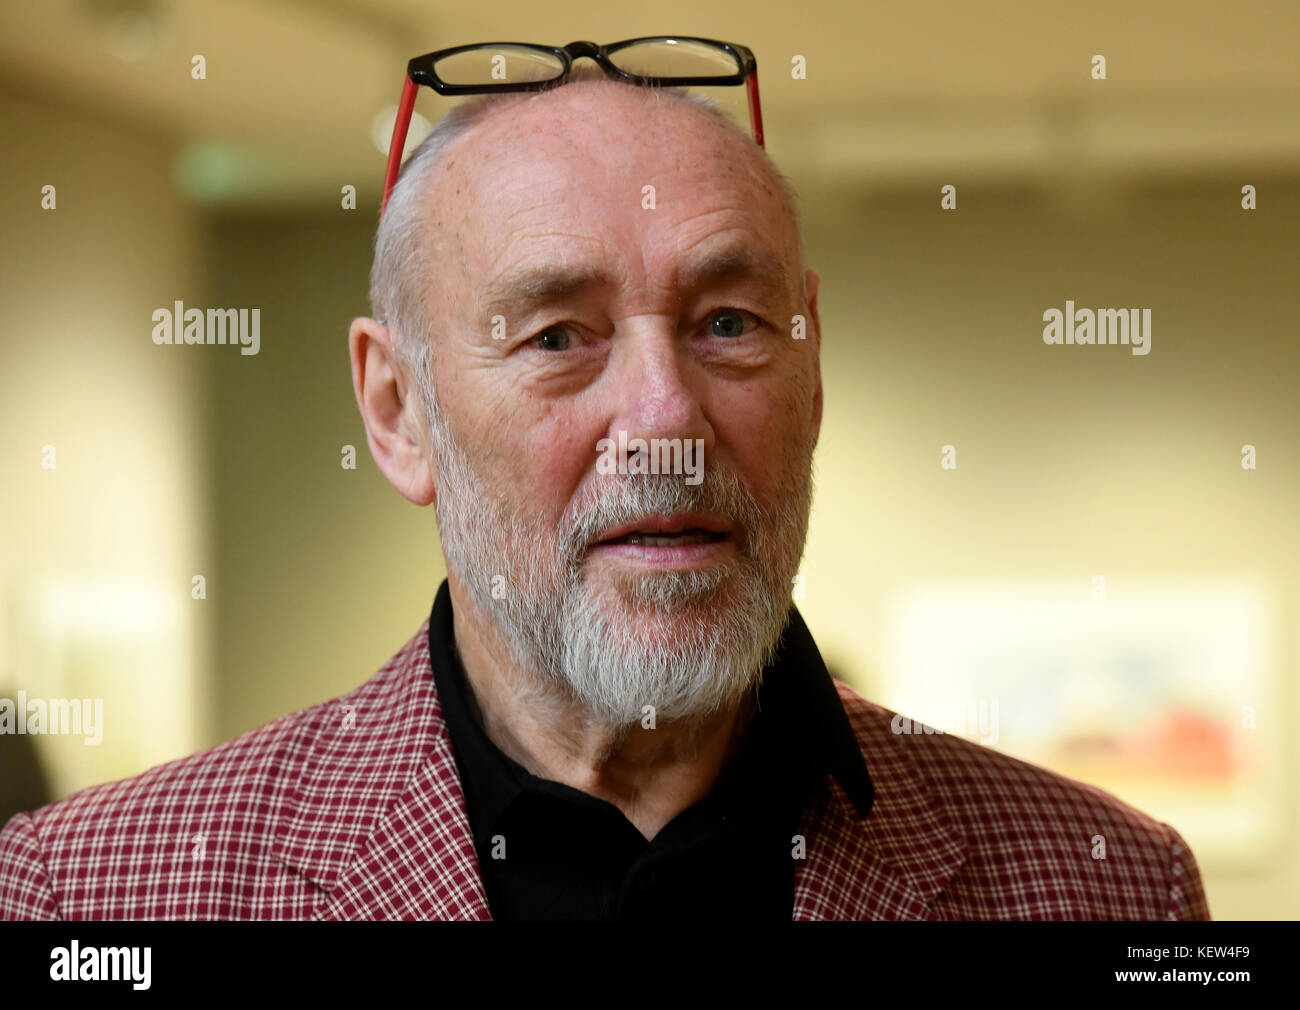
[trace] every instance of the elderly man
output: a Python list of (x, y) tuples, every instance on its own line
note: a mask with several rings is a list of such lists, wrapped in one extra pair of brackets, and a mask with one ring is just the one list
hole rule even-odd
[(1102, 792), (946, 735), (894, 735), (891, 714), (831, 678), (790, 598), (809, 519), (812, 457), (823, 415), (817, 273), (804, 269), (798, 218), (787, 187), (761, 150), (723, 116), (680, 94), (581, 77), (548, 90), (475, 99), (444, 120), (407, 164), (381, 222), (371, 286), (376, 318), (355, 319), (349, 335), (355, 390), (375, 462), (403, 497), (435, 508), (448, 571), (427, 624), (376, 676), (347, 697), (290, 716), (208, 752), (13, 819), (0, 837), (0, 911), (22, 917), (420, 918), (527, 919), (1207, 918), (1196, 862), (1177, 833)]

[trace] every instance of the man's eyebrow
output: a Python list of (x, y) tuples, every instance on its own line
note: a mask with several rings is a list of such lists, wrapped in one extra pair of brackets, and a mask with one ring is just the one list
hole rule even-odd
[[(614, 281), (598, 267), (584, 265), (566, 266), (523, 264), (504, 272), (491, 282), (483, 298), (484, 314), (488, 316), (504, 315), (549, 301), (557, 301), (574, 296), (585, 290), (609, 285)], [(723, 281), (749, 276), (764, 287), (784, 291), (787, 283), (786, 271), (781, 260), (762, 246), (736, 245), (713, 252), (677, 272), (678, 288), (685, 290), (694, 290)]]
[(678, 281), (679, 287), (686, 290), (694, 290), (709, 284), (736, 278), (751, 277), (764, 287), (784, 291), (787, 284), (786, 270), (781, 260), (764, 247), (746, 244), (730, 246), (709, 254), (699, 261), (679, 272)]
[(483, 300), (486, 315), (507, 315), (512, 311), (549, 301), (571, 297), (588, 288), (599, 287), (610, 283), (610, 278), (597, 268), (586, 266), (567, 267), (551, 265), (540, 266), (525, 264), (508, 270), (494, 279), (488, 287)]

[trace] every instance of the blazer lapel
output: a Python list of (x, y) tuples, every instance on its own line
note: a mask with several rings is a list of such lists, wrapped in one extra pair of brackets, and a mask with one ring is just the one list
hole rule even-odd
[(487, 920), (491, 918), (481, 880), (475, 849), (450, 748), (442, 743), (430, 757), (314, 911), (314, 920), (400, 919), (439, 920)]
[(805, 809), (801, 831), (806, 841), (806, 857), (796, 863), (794, 920), (917, 920), (937, 918), (930, 905), (962, 865), (970, 848), (967, 841), (936, 800), (906, 753), (907, 738), (889, 733), (887, 720), (869, 717), (864, 710), (865, 703), (842, 684), (838, 685), (871, 775), (876, 798), (866, 819), (860, 819), (845, 791), (828, 776), (825, 789), (813, 795)]
[(338, 701), (322, 707), (309, 725), (309, 754), (303, 774), (286, 798), (284, 821), (275, 841), (280, 861), (312, 881), (319, 889), (310, 919), (490, 919), (450, 739), (436, 697), (429, 654), (426, 624), (370, 681)]

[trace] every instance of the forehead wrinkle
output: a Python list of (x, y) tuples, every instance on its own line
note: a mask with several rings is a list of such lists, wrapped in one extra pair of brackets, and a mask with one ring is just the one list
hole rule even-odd
[(788, 273), (781, 264), (781, 260), (764, 247), (741, 239), (729, 241), (725, 246), (707, 254), (701, 259), (678, 270), (677, 282), (679, 289), (694, 290), (707, 284), (738, 278), (751, 277), (764, 286), (784, 291)]
[[(766, 286), (789, 293), (791, 281), (798, 287), (799, 278), (791, 274), (789, 257), (783, 251), (784, 241), (779, 229), (765, 229), (754, 227), (758, 223), (771, 225), (765, 217), (756, 223), (748, 213), (749, 207), (739, 210), (741, 218), (739, 222), (721, 227), (701, 227), (699, 236), (687, 242), (679, 242), (676, 252), (680, 264), (686, 255), (707, 244), (714, 246), (702, 254), (700, 261), (685, 268), (689, 274), (703, 275), (711, 273), (716, 281), (748, 274)], [(691, 286), (711, 279), (706, 276), (677, 278), (679, 286)], [(724, 208), (719, 211), (724, 213), (733, 208)]]
[(484, 315), (506, 315), (520, 306), (570, 298), (589, 288), (610, 286), (612, 279), (602, 268), (589, 264), (567, 266), (550, 263), (539, 264), (525, 260), (501, 273), (487, 285), (482, 301)]
[[(498, 308), (522, 294), (556, 295), (565, 293), (557, 285), (567, 277), (577, 282), (612, 283), (614, 279), (600, 272), (601, 257), (608, 247), (607, 239), (581, 232), (553, 230), (523, 232), (511, 230), (509, 240), (501, 244), (501, 251), (481, 273), (479, 283), (466, 286), (465, 290), (475, 292), (480, 305), (494, 305)], [(574, 252), (576, 247), (594, 247), (598, 251), (591, 259), (586, 252)], [(571, 240), (573, 245), (556, 247), (555, 240)]]
[[(499, 207), (504, 213), (496, 221), (508, 224), (547, 209), (546, 195), (537, 188), (537, 175), (526, 172), (494, 172), (491, 151), (518, 138), (562, 134), (582, 131), (595, 116), (580, 116), (589, 102), (567, 100), (570, 95), (579, 98), (579, 84), (544, 93), (545, 101), (521, 101), (499, 111), (454, 145), (456, 153), (446, 167), (457, 167), (439, 194), (461, 212), (449, 208), (462, 254), (459, 270), (467, 289), (483, 288), (487, 305), (495, 311), (524, 296), (561, 298), (583, 284), (597, 284), (612, 281), (588, 270), (586, 276), (548, 277), (521, 265), (487, 283), (468, 287), (473, 271), (465, 239), (480, 232), (474, 225), (482, 216), (477, 207)], [(793, 234), (793, 249), (799, 249), (797, 212), (775, 170), (755, 151), (741, 150), (742, 144), (727, 144), (739, 156), (725, 159), (714, 167), (679, 160), (660, 167), (696, 176), (696, 184), (724, 202), (701, 211), (700, 218), (739, 214), (747, 219), (746, 233), (757, 232), (783, 248)], [(679, 109), (698, 125), (695, 136), (726, 131), (725, 127), (688, 105)], [(537, 157), (554, 163), (561, 174), (566, 150), (542, 148)], [(626, 250), (643, 262), (657, 258), (655, 248), (645, 248), (645, 234), (635, 249)], [(512, 228), (501, 252), (510, 255), (521, 235)], [(634, 91), (630, 97), (617, 85), (607, 93), (616, 98), (626, 96), (640, 102), (645, 97)], [(567, 233), (570, 238), (601, 244), (607, 237)], [(605, 103), (615, 117), (628, 105), (616, 101)], [(719, 233), (714, 227), (686, 246), (691, 247)], [(773, 272), (756, 262), (749, 264), (771, 281)], [(788, 269), (781, 271), (781, 289), (786, 289)], [(558, 129), (544, 128), (548, 122), (560, 121)], [(463, 199), (466, 187), (477, 198)], [(785, 263), (790, 257), (780, 254), (778, 262)], [(636, 147), (635, 137), (625, 146)], [(518, 291), (502, 290), (512, 284)]]
[[(514, 309), (573, 297), (588, 289), (614, 286), (618, 282), (603, 268), (593, 264), (575, 264), (571, 266), (548, 264), (535, 265), (526, 261), (506, 270), (491, 282), (483, 302), (483, 315), (507, 315)], [(684, 265), (678, 263), (673, 271), (676, 291), (694, 291), (709, 285), (736, 278), (752, 278), (765, 288), (787, 291), (788, 274), (779, 258), (766, 248), (738, 238), (695, 261)]]

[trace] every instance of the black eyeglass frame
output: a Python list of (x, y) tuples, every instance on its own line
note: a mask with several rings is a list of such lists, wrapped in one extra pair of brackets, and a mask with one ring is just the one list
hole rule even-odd
[[(427, 85), (444, 95), (476, 94), (496, 91), (513, 92), (532, 90), (563, 81), (569, 74), (575, 61), (584, 57), (592, 59), (608, 74), (638, 84), (656, 84), (664, 86), (735, 85), (744, 84), (748, 74), (756, 72), (756, 59), (747, 47), (710, 39), (681, 36), (652, 36), (624, 40), (606, 46), (579, 40), (561, 48), (537, 44), (504, 42), (471, 44), (445, 49), (412, 59), (408, 64), (408, 77), (417, 83)], [(437, 75), (435, 67), (438, 61), (464, 52), (505, 47), (535, 50), (557, 58), (563, 65), (563, 70), (555, 77), (535, 82), (492, 82), (480, 85), (458, 85), (445, 82)], [(660, 41), (688, 42), (707, 45), (731, 56), (739, 68), (735, 74), (685, 77), (641, 76), (622, 69), (611, 60), (610, 56), (631, 46)]]
[[(609, 76), (642, 86), (730, 86), (747, 85), (751, 126), (754, 139), (760, 148), (764, 146), (762, 119), (758, 87), (757, 62), (751, 50), (744, 46), (707, 38), (671, 35), (640, 37), (605, 45), (580, 40), (560, 48), (532, 43), (495, 42), (470, 44), (439, 50), (409, 60), (391, 140), (381, 208), (381, 217), (397, 179), (418, 87), (423, 84), (446, 96), (545, 90), (567, 79), (577, 58), (590, 58)], [(465, 52), (502, 47), (509, 47), (545, 53), (560, 60), (564, 67), (558, 75), (538, 81), (502, 82), (468, 85), (451, 84), (441, 79), (434, 68), (439, 60)], [(724, 75), (670, 77), (638, 75), (618, 68), (609, 57), (623, 49), (643, 43), (677, 41), (707, 45), (727, 54), (737, 62), (736, 74)]]

